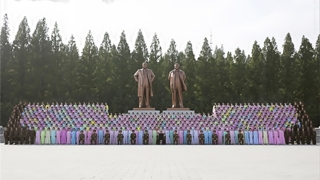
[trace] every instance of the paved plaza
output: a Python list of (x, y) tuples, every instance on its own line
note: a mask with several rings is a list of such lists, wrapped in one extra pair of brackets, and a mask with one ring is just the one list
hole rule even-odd
[(94, 179), (111, 180), (196, 180), (299, 180), (307, 179), (308, 180), (320, 180), (319, 156), (320, 152), (320, 146), (226, 146), (188, 146), (184, 145), (174, 146), (171, 145), (159, 146), (154, 145), (146, 146), (137, 145), (133, 146), (126, 145), (120, 146), (105, 146), (101, 145), (93, 146), (60, 146), (52, 145), (38, 146), (34, 145), (30, 146), (7, 146), (0, 144), (1, 162), (1, 180), (90, 180)]

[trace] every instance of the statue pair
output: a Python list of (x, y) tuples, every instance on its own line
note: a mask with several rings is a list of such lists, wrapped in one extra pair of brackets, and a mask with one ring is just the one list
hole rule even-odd
[[(142, 64), (142, 68), (137, 70), (137, 71), (134, 75), (135, 81), (138, 82), (138, 90), (139, 104), (139, 108), (146, 107), (146, 108), (150, 108), (150, 97), (153, 97), (152, 83), (155, 77), (155, 76), (152, 70), (147, 68), (147, 63), (145, 62), (143, 63)], [(174, 64), (174, 68), (173, 70), (169, 72), (168, 79), (170, 82), (170, 88), (172, 96), (172, 108), (176, 108), (177, 106), (176, 104), (178, 99), (180, 108), (183, 108), (183, 92), (187, 90), (187, 88), (185, 84), (186, 75), (183, 71), (179, 69), (180, 65), (177, 63)]]

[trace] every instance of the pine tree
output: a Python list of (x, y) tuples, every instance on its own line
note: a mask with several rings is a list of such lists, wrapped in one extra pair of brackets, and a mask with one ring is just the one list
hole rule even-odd
[(148, 66), (154, 73), (156, 77), (155, 78), (152, 85), (153, 85), (153, 90), (154, 96), (151, 100), (150, 102), (152, 107), (159, 107), (160, 110), (163, 110), (165, 108), (164, 105), (161, 104), (163, 97), (167, 95), (166, 89), (165, 88), (162, 84), (163, 80), (162, 77), (161, 62), (163, 58), (162, 55), (162, 49), (160, 45), (160, 42), (156, 34), (153, 37), (152, 42), (150, 48), (150, 54), (149, 59)]
[(296, 79), (298, 78), (298, 76), (295, 59), (295, 52), (294, 45), (291, 38), (291, 35), (288, 33), (285, 38), (285, 41), (283, 47), (283, 52), (281, 56), (281, 80), (280, 78), (281, 84), (281, 89), (280, 93), (282, 94), (284, 103), (285, 102), (292, 102), (293, 99), (297, 92), (298, 81), (297, 83)]
[(96, 89), (97, 85), (94, 80), (96, 75), (97, 69), (98, 53), (98, 49), (94, 42), (93, 36), (92, 35), (90, 30), (86, 38), (85, 45), (82, 51), (82, 55), (78, 64), (76, 72), (77, 72), (77, 85), (78, 93), (77, 93), (80, 97), (80, 101), (95, 102), (96, 102), (97, 99), (96, 94)]
[(195, 90), (196, 92), (195, 85), (196, 81), (195, 68), (196, 63), (195, 56), (193, 50), (192, 43), (189, 41), (186, 46), (184, 54), (184, 58), (182, 61), (183, 66), (185, 74), (187, 75), (186, 84), (186, 85), (188, 89), (185, 93), (184, 104), (187, 107), (197, 107), (196, 101)]
[(62, 37), (61, 37), (57, 22), (54, 24), (54, 28), (51, 35), (51, 48), (52, 54), (51, 58), (50, 71), (50, 79), (52, 79), (52, 83), (49, 90), (52, 94), (52, 100), (56, 100), (63, 101), (65, 98), (65, 92), (59, 87), (62, 87), (63, 78), (62, 74), (63, 74), (62, 70), (63, 68), (62, 67), (66, 58), (63, 50), (65, 46), (62, 41)]
[(271, 41), (269, 38), (266, 38), (262, 52), (264, 56), (265, 62), (266, 74), (266, 82), (265, 86), (266, 92), (266, 96), (269, 100), (267, 101), (275, 101), (280, 98), (278, 94), (279, 94), (279, 77), (280, 70), (279, 72), (280, 66), (280, 54), (278, 51), (274, 38), (273, 37)]
[(79, 101), (79, 95), (76, 93), (78, 92), (77, 85), (77, 68), (80, 62), (79, 56), (79, 52), (76, 44), (74, 36), (72, 35), (69, 40), (67, 45), (63, 48), (64, 50), (65, 59), (63, 64), (62, 67), (63, 77), (60, 88), (62, 93), (63, 92), (65, 97), (65, 101), (72, 102)]
[(302, 40), (298, 54), (299, 54), (300, 77), (299, 79), (300, 79), (298, 90), (299, 94), (298, 95), (299, 99), (301, 99), (303, 103), (308, 104), (310, 104), (313, 100), (314, 102), (314, 93), (313, 89), (315, 88), (315, 65), (313, 62), (313, 55), (314, 51), (312, 45), (309, 41), (308, 39), (303, 36)]
[(233, 92), (232, 95), (233, 102), (245, 102), (244, 91), (245, 93), (246, 85), (246, 57), (245, 53), (238, 48), (236, 50), (233, 58), (234, 62), (231, 67), (231, 79)]
[(1, 82), (0, 86), (1, 92), (0, 97), (1, 115), (1, 119), (6, 122), (9, 116), (9, 114), (12, 110), (13, 104), (14, 103), (13, 99), (10, 99), (9, 93), (10, 94), (12, 98), (16, 95), (11, 91), (10, 82), (8, 81), (9, 75), (8, 77), (9, 69), (8, 64), (9, 62), (12, 58), (12, 47), (9, 41), (10, 31), (9, 27), (8, 26), (8, 18), (7, 14), (5, 14), (3, 20), (3, 25), (1, 29), (0, 36), (0, 78)]
[(255, 41), (253, 46), (252, 49), (250, 61), (247, 66), (247, 84), (248, 92), (250, 95), (250, 101), (255, 102), (261, 102), (265, 101), (265, 96), (264, 89), (265, 81), (266, 83), (265, 74), (264, 61), (262, 51), (257, 41)]
[(38, 22), (35, 30), (32, 36), (31, 45), (31, 52), (30, 63), (32, 67), (31, 72), (30, 70), (31, 75), (31, 79), (36, 83), (32, 84), (28, 84), (31, 93), (31, 97), (36, 101), (43, 101), (52, 100), (51, 94), (53, 93), (48, 91), (52, 89), (54, 79), (50, 76), (50, 72), (52, 61), (51, 56), (52, 58), (51, 43), (48, 34), (48, 29), (45, 17)]
[(112, 77), (114, 66), (111, 57), (112, 57), (111, 53), (112, 47), (111, 41), (109, 37), (109, 34), (107, 32), (104, 34), (104, 38), (100, 46), (99, 51), (99, 59), (97, 63), (97, 72), (95, 78), (97, 89), (96, 91), (98, 96), (98, 100), (104, 102), (108, 101), (112, 96), (110, 96), (112, 91), (114, 91), (112, 85), (112, 81), (113, 75)]
[(207, 38), (205, 38), (202, 47), (202, 49), (198, 58), (196, 65), (196, 71), (195, 69), (196, 75), (196, 85), (195, 83), (197, 101), (199, 101), (199, 107), (197, 108), (203, 112), (207, 112), (211, 110), (212, 108), (212, 102), (211, 104), (212, 99), (211, 99), (214, 95), (214, 93), (211, 88), (213, 84), (210, 77), (212, 77), (212, 71), (215, 65), (214, 62), (211, 48), (210, 47)]

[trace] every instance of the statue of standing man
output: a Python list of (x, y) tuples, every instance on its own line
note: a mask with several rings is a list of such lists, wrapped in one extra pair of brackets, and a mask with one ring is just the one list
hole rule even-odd
[(168, 78), (170, 82), (170, 87), (172, 95), (172, 108), (176, 108), (177, 107), (176, 105), (177, 99), (181, 108), (183, 108), (183, 92), (187, 90), (187, 88), (185, 84), (186, 75), (185, 75), (184, 71), (180, 70), (180, 65), (177, 63), (175, 63), (174, 66), (174, 70), (170, 71), (169, 74)]
[(149, 102), (150, 97), (153, 97), (152, 83), (155, 77), (155, 76), (152, 70), (147, 68), (147, 62), (143, 62), (145, 63), (142, 63), (142, 68), (137, 70), (134, 76), (135, 81), (138, 82), (138, 90), (139, 104), (139, 108), (142, 108), (144, 105), (146, 108), (150, 108), (150, 100)]

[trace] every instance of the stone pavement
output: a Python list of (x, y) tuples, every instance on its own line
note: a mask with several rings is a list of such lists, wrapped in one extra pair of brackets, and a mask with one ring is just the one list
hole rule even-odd
[(174, 146), (170, 145), (160, 146), (143, 146), (139, 145), (133, 146), (126, 145), (120, 146), (73, 146), (69, 145), (61, 146), (53, 145), (37, 146), (33, 145), (25, 146), (6, 146), (1, 143), (0, 148), (1, 157), (0, 180), (7, 180), (90, 180), (94, 179), (113, 180), (212, 180), (288, 180), (320, 180), (319, 156), (320, 152), (320, 146), (226, 146), (188, 146), (184, 145)]

